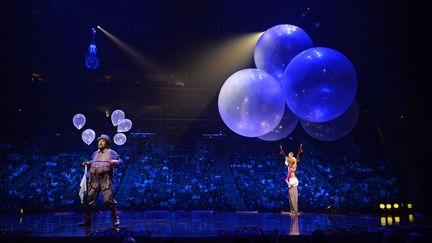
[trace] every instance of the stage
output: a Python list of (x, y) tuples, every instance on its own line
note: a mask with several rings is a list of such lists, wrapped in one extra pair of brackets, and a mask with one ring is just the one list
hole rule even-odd
[(290, 239), (300, 242), (320, 233), (327, 237), (334, 236), (343, 237), (347, 235), (357, 235), (354, 240), (373, 242), (379, 242), (386, 232), (405, 231), (416, 227), (421, 228), (426, 226), (416, 225), (412, 218), (406, 217), (383, 217), (366, 215), (362, 216), (303, 213), (298, 216), (293, 216), (283, 213), (260, 213), (247, 211), (243, 212), (227, 213), (207, 211), (195, 211), (189, 212), (155, 211), (129, 212), (121, 212), (121, 227), (119, 231), (112, 229), (111, 215), (107, 212), (94, 213), (93, 218), (93, 226), (88, 228), (81, 228), (76, 225), (84, 218), (83, 213), (66, 213), (40, 214), (17, 216), (1, 216), (2, 238), (7, 241), (26, 240), (32, 243), (36, 240), (51, 241), (88, 241), (89, 239), (106, 241), (108, 236), (110, 241), (117, 242), (129, 236), (133, 236), (137, 240), (144, 238), (148, 241), (158, 242), (168, 239), (176, 239), (182, 241), (225, 240), (230, 241), (240, 237), (245, 239), (249, 237), (255, 238), (264, 237), (265, 241), (273, 242), (277, 240)]

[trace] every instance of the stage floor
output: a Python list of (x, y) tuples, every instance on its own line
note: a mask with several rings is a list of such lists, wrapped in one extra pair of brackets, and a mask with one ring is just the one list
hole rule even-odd
[[(322, 230), (327, 233), (365, 232), (383, 232), (389, 229), (412, 225), (407, 217), (352, 216), (346, 215), (315, 214), (303, 213), (298, 216), (292, 216), (281, 213), (254, 213), (248, 212), (226, 213), (206, 211), (179, 212), (163, 211), (145, 211), (143, 212), (121, 212), (121, 229), (135, 232), (148, 233), (153, 237), (214, 237), (223, 234), (235, 233), (240, 227), (249, 227), (248, 230), (259, 229), (268, 232), (273, 232), (277, 230), (279, 235), (309, 235), (316, 230)], [(78, 227), (77, 223), (83, 220), (84, 213), (68, 213), (40, 214), (17, 216), (0, 216), (0, 227), (16, 230), (29, 230), (31, 236), (70, 237), (82, 237), (103, 232), (112, 227), (111, 217), (107, 211), (93, 214), (93, 226), (86, 229)]]

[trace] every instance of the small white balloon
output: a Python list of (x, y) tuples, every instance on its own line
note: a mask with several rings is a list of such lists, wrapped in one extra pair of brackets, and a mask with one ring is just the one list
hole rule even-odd
[(127, 139), (125, 135), (126, 134), (121, 133), (117, 133), (114, 137), (114, 142), (115, 144), (120, 146), (124, 144), (125, 144), (125, 143)]
[(88, 145), (90, 145), (94, 140), (96, 135), (94, 130), (90, 129), (87, 129), (82, 132), (82, 140)]
[(123, 119), (123, 121), (122, 119), (118, 125), (117, 130), (117, 132), (125, 132), (129, 131), (132, 127), (132, 121), (128, 119)]
[(86, 121), (86, 119), (84, 115), (82, 114), (76, 114), (73, 118), (73, 123), (75, 127), (79, 130), (85, 125)]
[(113, 125), (116, 126), (120, 123), (120, 121), (124, 119), (125, 117), (125, 113), (121, 110), (117, 109), (119, 110), (115, 110), (111, 115), (111, 120)]

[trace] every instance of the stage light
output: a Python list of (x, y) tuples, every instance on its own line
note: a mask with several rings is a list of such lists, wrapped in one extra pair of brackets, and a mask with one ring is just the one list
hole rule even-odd
[(98, 25), (97, 28), (100, 29), (102, 28)]
[(391, 204), (386, 204), (386, 208), (389, 209), (391, 209), (392, 205), (391, 207)]
[(414, 220), (414, 215), (413, 214), (409, 214), (408, 216), (409, 222), (413, 222)]
[(408, 206), (407, 207), (410, 209), (414, 206), (410, 203), (406, 205)]
[(398, 207), (400, 206), (396, 203), (392, 206), (396, 209), (400, 208)]
[(382, 216), (381, 218), (380, 216), (380, 220), (381, 226), (386, 226), (386, 217)]
[(96, 30), (93, 28), (91, 29), (92, 33), (92, 40), (89, 47), (89, 53), (86, 57), (85, 60), (85, 64), (88, 69), (97, 69), (99, 65), (100, 61), (98, 57), (97, 56), (97, 48), (95, 42), (95, 36)]
[(393, 223), (393, 219), (390, 215), (389, 217), (388, 215), (387, 220), (388, 225), (392, 225)]
[(396, 216), (395, 217), (395, 223), (398, 224), (400, 223), (400, 217)]
[(379, 207), (381, 209), (385, 209), (385, 205), (384, 204), (380, 204)]

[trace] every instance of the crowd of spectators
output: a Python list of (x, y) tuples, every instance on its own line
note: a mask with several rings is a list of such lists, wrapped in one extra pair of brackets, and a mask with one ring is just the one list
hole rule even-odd
[[(22, 162), (15, 160), (10, 160), (2, 166), (0, 171), (1, 177), (1, 201), (0, 208), (2, 212), (20, 212), (22, 210), (29, 212), (63, 211), (82, 210), (82, 206), (78, 194), (80, 187), (80, 182), (83, 176), (84, 168), (81, 164), (81, 162), (90, 160), (88, 154), (72, 152), (62, 152), (57, 154), (49, 156), (39, 156), (31, 163), (27, 162), (22, 158)], [(126, 167), (122, 166), (116, 169), (115, 183), (115, 187), (119, 185)]]
[[(389, 167), (389, 163), (385, 161), (380, 162), (373, 168), (360, 162), (350, 160), (346, 157), (339, 161), (329, 161), (325, 159), (312, 158), (305, 156), (298, 165), (297, 176), (299, 182), (299, 207), (301, 211), (315, 212), (322, 212), (336, 210), (347, 212), (367, 212), (381, 203), (395, 201), (397, 197), (396, 176)], [(248, 153), (232, 153), (229, 157), (230, 168), (240, 195), (245, 205), (250, 210), (289, 211), (287, 184), (285, 180), (287, 173), (287, 167), (284, 163), (284, 158), (276, 154)], [(379, 172), (386, 169), (386, 174)]]
[(195, 209), (206, 210), (221, 210), (229, 208), (229, 204), (226, 199), (224, 192), (223, 177), (220, 172), (214, 164), (216, 159), (206, 150), (199, 150), (195, 153), (183, 152), (169, 153), (161, 156), (147, 155), (137, 162), (136, 179), (126, 200), (131, 209), (152, 209), (187, 210)]
[[(287, 186), (285, 180), (287, 169), (282, 156), (276, 154), (257, 152), (234, 152), (218, 155), (211, 149), (198, 148), (193, 151), (154, 153), (148, 151), (140, 155), (132, 156), (132, 151), (123, 153), (124, 165), (115, 169), (115, 188), (117, 193), (120, 188), (127, 191), (122, 199), (125, 206), (121, 210), (146, 210), (150, 209), (173, 210), (214, 210), (227, 211), (234, 210), (233, 203), (227, 199), (227, 191), (238, 193), (240, 199), (247, 210), (270, 211), (289, 211)], [(78, 194), (80, 181), (83, 175), (82, 161), (88, 160), (91, 153), (80, 151), (70, 151), (47, 155), (33, 154), (23, 155), (18, 152), (11, 152), (1, 155), (4, 162), (0, 166), (0, 212), (17, 213), (22, 209), (28, 212), (67, 211), (83, 210)], [(379, 203), (397, 200), (396, 178), (387, 161), (378, 162), (373, 166), (347, 158), (331, 160), (310, 155), (304, 157), (298, 164), (297, 176), (299, 180), (299, 211), (316, 212), (324, 212), (330, 209), (365, 212), (371, 208), (376, 208)], [(120, 187), (124, 180), (125, 174), (129, 167), (128, 175), (132, 182), (130, 186)], [(216, 165), (217, 156), (221, 156), (227, 170)], [(232, 177), (234, 184), (226, 183), (227, 177)]]

